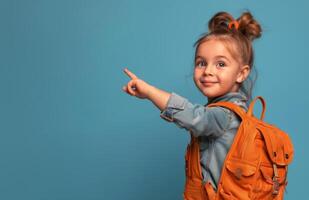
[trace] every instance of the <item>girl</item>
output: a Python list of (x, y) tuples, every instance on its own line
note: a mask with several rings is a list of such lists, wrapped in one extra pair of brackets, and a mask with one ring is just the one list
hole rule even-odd
[[(190, 103), (187, 99), (173, 92), (169, 93), (153, 86), (140, 79), (134, 74), (127, 69), (123, 70), (131, 79), (123, 89), (127, 94), (143, 99), (149, 99), (156, 106), (160, 109), (162, 118), (170, 122), (174, 122), (178, 126), (187, 130), (191, 133), (191, 145), (188, 145), (186, 157), (186, 183), (185, 190), (183, 195), (184, 199), (202, 199), (210, 195), (209, 192), (216, 192), (221, 171), (224, 160), (229, 150), (240, 123), (240, 119), (235, 113), (224, 107), (206, 107), (208, 104), (221, 101), (227, 101), (232, 102), (238, 105), (246, 111), (252, 98), (252, 92), (253, 82), (249, 77), (253, 68), (253, 56), (252, 41), (256, 38), (260, 37), (262, 31), (260, 25), (253, 17), (250, 12), (244, 12), (236, 21), (228, 12), (219, 12), (210, 19), (208, 25), (209, 31), (196, 41), (194, 76), (194, 83), (201, 93), (207, 97), (208, 101), (206, 105), (194, 104)], [(193, 144), (192, 141), (198, 141)]]

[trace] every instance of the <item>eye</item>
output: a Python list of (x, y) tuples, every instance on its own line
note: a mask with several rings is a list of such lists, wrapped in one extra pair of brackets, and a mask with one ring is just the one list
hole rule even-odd
[(206, 65), (206, 62), (202, 60), (198, 61), (197, 61), (195, 66), (198, 67), (202, 67)]
[(222, 67), (226, 66), (227, 65), (223, 62), (221, 61), (217, 63), (217, 66)]

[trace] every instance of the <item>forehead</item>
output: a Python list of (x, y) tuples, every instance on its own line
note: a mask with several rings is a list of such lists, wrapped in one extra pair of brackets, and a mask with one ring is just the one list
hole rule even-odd
[(202, 56), (207, 58), (210, 59), (217, 56), (224, 56), (230, 59), (232, 59), (233, 58), (230, 51), (227, 47), (227, 46), (226, 42), (225, 42), (218, 40), (211, 39), (203, 42), (199, 45), (197, 51), (197, 55), (195, 56)]

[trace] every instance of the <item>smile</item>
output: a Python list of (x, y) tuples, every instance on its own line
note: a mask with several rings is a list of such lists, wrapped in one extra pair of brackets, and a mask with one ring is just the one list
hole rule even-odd
[(207, 86), (211, 86), (215, 84), (216, 83), (218, 82), (202, 82), (201, 81), (202, 85)]

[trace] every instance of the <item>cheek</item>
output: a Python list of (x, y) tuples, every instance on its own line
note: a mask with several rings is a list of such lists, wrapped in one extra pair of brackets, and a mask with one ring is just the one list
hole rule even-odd
[(193, 78), (193, 80), (196, 85), (199, 84), (199, 80), (200, 76), (196, 73), (194, 73)]
[(194, 76), (196, 77), (200, 77), (203, 72), (201, 69), (194, 69)]
[(227, 73), (221, 74), (221, 76), (219, 78), (221, 82), (224, 82), (224, 84), (231, 84), (235, 82), (237, 77), (233, 72), (229, 72)]

